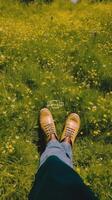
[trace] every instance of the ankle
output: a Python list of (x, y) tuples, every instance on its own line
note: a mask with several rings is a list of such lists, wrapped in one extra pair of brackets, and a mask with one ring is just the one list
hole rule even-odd
[(72, 147), (72, 142), (70, 138), (71, 137), (66, 137), (64, 140), (64, 142), (71, 144)]
[(56, 136), (54, 135), (56, 134), (51, 134), (50, 140), (57, 140)]

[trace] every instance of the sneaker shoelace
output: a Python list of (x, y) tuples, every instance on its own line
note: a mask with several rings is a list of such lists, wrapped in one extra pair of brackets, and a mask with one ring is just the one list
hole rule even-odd
[(65, 136), (67, 137), (67, 136), (71, 138), (74, 136), (74, 132), (75, 130), (73, 128), (67, 127), (66, 128)]
[(50, 137), (51, 134), (55, 134), (56, 135), (55, 129), (54, 128), (54, 124), (52, 123), (48, 124), (44, 124), (44, 130), (48, 137)]

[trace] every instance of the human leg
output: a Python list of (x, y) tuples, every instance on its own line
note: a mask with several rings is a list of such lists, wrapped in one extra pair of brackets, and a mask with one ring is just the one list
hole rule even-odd
[(71, 144), (64, 141), (61, 143), (61, 144), (65, 151), (67, 157), (72, 161), (72, 149)]
[(67, 156), (64, 146), (58, 141), (58, 137), (57, 135), (55, 126), (53, 118), (51, 112), (46, 108), (45, 108), (40, 111), (40, 124), (42, 129), (47, 137), (48, 142), (45, 150), (41, 156), (40, 159), (40, 166), (46, 161), (48, 157), (53, 156), (53, 155), (56, 156), (71, 167), (72, 167), (71, 161), (69, 157)]
[(72, 154), (71, 149), (69, 145), (70, 144), (65, 143), (67, 144), (63, 144), (66, 142), (61, 143), (57, 140), (55, 140), (53, 139), (49, 141), (45, 150), (43, 153), (40, 158), (40, 166), (46, 161), (48, 157), (53, 156), (53, 155), (58, 157), (61, 160), (71, 167), (73, 168), (72, 160), (71, 157), (72, 157), (71, 154)]
[(77, 135), (80, 125), (80, 120), (79, 116), (75, 113), (71, 113), (67, 119), (66, 122), (65, 126), (61, 139), (61, 143), (59, 143), (54, 122), (52, 115), (48, 109), (45, 108), (41, 110), (40, 115), (40, 121), (41, 127), (46, 135), (49, 142), (48, 143), (45, 150), (41, 156), (40, 161), (40, 166), (45, 162), (47, 158), (54, 155), (61, 159), (64, 162), (73, 168), (72, 157), (72, 146)]
[(68, 117), (66, 121), (64, 129), (62, 135), (61, 140), (61, 144), (65, 151), (67, 157), (70, 159), (71, 165), (73, 168), (72, 152), (72, 147), (78, 133), (78, 131), (80, 127), (80, 120), (79, 116), (75, 113), (71, 113)]

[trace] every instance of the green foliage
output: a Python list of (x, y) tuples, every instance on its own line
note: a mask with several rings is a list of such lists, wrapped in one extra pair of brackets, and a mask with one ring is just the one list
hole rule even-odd
[(90, 2), (95, 3), (100, 3), (103, 2), (101, 3), (106, 2), (111, 2), (111, 0), (89, 0)]
[[(101, 140), (101, 137), (93, 138), (82, 138), (82, 140), (79, 140), (76, 145), (75, 147), (75, 151), (74, 155), (75, 159), (74, 163), (75, 167), (78, 172), (83, 178), (86, 184), (91, 187), (92, 185), (94, 189), (94, 190), (98, 191), (98, 187), (99, 187), (99, 191), (103, 191), (101, 192), (99, 192), (98, 195), (99, 199), (111, 199), (111, 190), (107, 189), (111, 187), (111, 169), (110, 171), (111, 166), (110, 157), (111, 155), (110, 150), (111, 146), (111, 142), (106, 142), (108, 137), (109, 140), (109, 136), (107, 133)], [(106, 144), (106, 149), (105, 147)], [(105, 184), (105, 189), (104, 187)]]
[(82, 2), (76, 5), (66, 1), (54, 1), (51, 5), (34, 3), (27, 6), (16, 1), (11, 0), (7, 2), (6, 0), (0, 0), (0, 10), (2, 14), (0, 18), (0, 30), (1, 42), (0, 47), (1, 51), (0, 58), (0, 76), (1, 80), (0, 87), (0, 105), (1, 109), (0, 124), (1, 128), (0, 139), (1, 143), (0, 148), (0, 182), (0, 196), (1, 200), (8, 199), (19, 199), (26, 200), (39, 162), (39, 157), (33, 141), (38, 140), (38, 132), (35, 131), (38, 127), (37, 119), (41, 108), (47, 106), (52, 112), (55, 119), (58, 134), (61, 135), (65, 118), (71, 112), (77, 112), (81, 118), (81, 127), (74, 151), (74, 167), (79, 172), (86, 183), (94, 190), (101, 200), (111, 200), (110, 180), (111, 176), (110, 172), (111, 166), (111, 149), (112, 111), (112, 72), (111, 68), (112, 58), (111, 53), (112, 29), (111, 14), (112, 3), (93, 4)]

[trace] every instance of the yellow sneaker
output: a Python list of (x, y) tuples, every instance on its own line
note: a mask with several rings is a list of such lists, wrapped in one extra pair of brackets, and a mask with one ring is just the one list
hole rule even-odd
[(48, 138), (49, 141), (51, 139), (51, 135), (53, 134), (57, 137), (55, 138), (58, 138), (56, 131), (56, 130), (53, 118), (51, 112), (46, 108), (44, 108), (40, 110), (40, 123), (41, 127), (45, 134)]
[(80, 127), (80, 119), (79, 115), (75, 113), (71, 113), (68, 117), (66, 121), (64, 129), (62, 134), (61, 141), (62, 141), (67, 137), (70, 139), (72, 146), (78, 133), (78, 131)]

